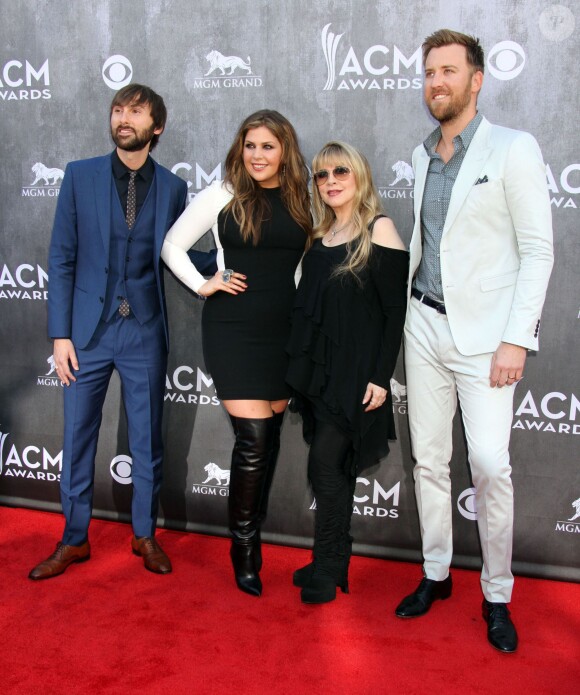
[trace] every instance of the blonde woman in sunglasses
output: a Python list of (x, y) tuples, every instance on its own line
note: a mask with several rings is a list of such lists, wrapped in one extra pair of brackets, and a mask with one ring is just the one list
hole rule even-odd
[(297, 291), (289, 349), (290, 360), (287, 381), (296, 394), (292, 407), (303, 416), (305, 440), (310, 444), (308, 475), (316, 500), (315, 534), (312, 563), (294, 572), (294, 584), (300, 588), (303, 603), (324, 603), (335, 599), (337, 586), (348, 594), (348, 570), (352, 545), (350, 530), (355, 482), (358, 474), (387, 455), (389, 450), (388, 439), (395, 438), (390, 382), (399, 352), (405, 316), (408, 254), (391, 220), (383, 214), (367, 159), (353, 147), (341, 142), (331, 142), (324, 146), (313, 162), (313, 203), (315, 230), (302, 264), (302, 277)]

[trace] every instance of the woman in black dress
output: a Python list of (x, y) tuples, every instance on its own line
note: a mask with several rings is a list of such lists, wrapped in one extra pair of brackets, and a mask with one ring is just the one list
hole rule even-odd
[[(166, 236), (162, 252), (163, 259), (177, 277), (198, 294), (206, 298), (202, 318), (204, 360), (234, 427), (235, 443), (232, 455), (228, 509), (232, 540), (231, 555), (237, 584), (241, 591), (260, 596), (262, 588), (259, 572), (261, 568), (260, 527), (266, 513), (268, 496), (279, 448), (281, 424), (290, 393), (285, 381), (287, 362), (285, 347), (289, 338), (291, 313), (295, 295), (295, 275), (312, 227), (307, 183), (308, 173), (293, 126), (277, 111), (263, 110), (249, 116), (241, 125), (226, 158), (224, 182), (215, 182), (197, 195)], [(218, 271), (208, 282), (196, 271), (186, 252), (211, 226), (217, 247)]]
[(354, 488), (358, 472), (374, 464), (388, 453), (388, 439), (395, 436), (392, 402), (389, 387), (400, 347), (405, 315), (408, 254), (391, 220), (383, 215), (367, 161), (356, 149), (342, 142), (329, 142), (315, 158), (313, 164), (313, 203), (315, 219), (314, 240), (303, 260), (302, 275), (295, 300), (292, 331), (288, 349), (290, 360), (287, 381), (296, 393), (295, 404), (303, 416), (305, 437), (310, 444), (308, 474), (316, 500), (315, 535), (312, 563), (294, 573), (294, 583), (302, 588), (301, 596), (304, 603), (323, 603), (336, 598), (336, 586), (348, 593), (348, 569), (352, 544), (350, 533)]

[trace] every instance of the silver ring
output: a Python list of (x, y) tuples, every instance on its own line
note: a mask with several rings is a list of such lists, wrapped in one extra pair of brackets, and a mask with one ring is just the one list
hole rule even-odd
[(224, 283), (228, 283), (231, 279), (234, 273), (234, 270), (230, 269), (226, 269), (222, 271), (222, 279)]

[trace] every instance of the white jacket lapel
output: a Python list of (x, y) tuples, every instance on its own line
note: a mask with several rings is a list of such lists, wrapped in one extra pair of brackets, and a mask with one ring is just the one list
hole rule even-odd
[(467, 196), (472, 189), (480, 175), (482, 169), (492, 150), (488, 140), (491, 128), (491, 124), (484, 118), (476, 132), (467, 151), (453, 188), (444, 228), (443, 234), (447, 233), (453, 224), (463, 205)]

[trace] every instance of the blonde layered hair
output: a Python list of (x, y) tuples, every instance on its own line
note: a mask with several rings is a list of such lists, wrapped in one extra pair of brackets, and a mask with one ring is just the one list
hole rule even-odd
[[(352, 223), (353, 235), (347, 246), (347, 255), (345, 261), (335, 269), (334, 274), (340, 276), (349, 273), (359, 279), (359, 274), (366, 266), (372, 251), (371, 231), (369, 227), (376, 216), (382, 213), (382, 206), (372, 179), (372, 173), (367, 159), (354, 147), (346, 143), (338, 141), (331, 141), (325, 145), (313, 160), (313, 172), (342, 165), (348, 167), (355, 179), (356, 189), (353, 205)], [(327, 234), (336, 221), (335, 212), (322, 199), (318, 186), (314, 182), (313, 187), (314, 239), (321, 238)]]
[(309, 238), (312, 232), (312, 224), (308, 191), (308, 170), (303, 156), (300, 150), (296, 133), (290, 122), (278, 112), (273, 110), (260, 110), (250, 115), (242, 122), (226, 157), (224, 181), (233, 192), (234, 196), (226, 208), (240, 227), (242, 237), (244, 241), (252, 240), (254, 246), (258, 243), (261, 233), (261, 223), (271, 218), (271, 208), (262, 188), (249, 174), (244, 166), (243, 157), (245, 139), (249, 131), (262, 126), (266, 127), (281, 143), (282, 151), (279, 174), (282, 201), (296, 223), (303, 228)]

